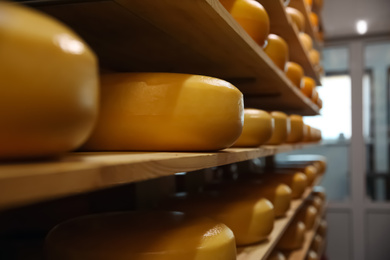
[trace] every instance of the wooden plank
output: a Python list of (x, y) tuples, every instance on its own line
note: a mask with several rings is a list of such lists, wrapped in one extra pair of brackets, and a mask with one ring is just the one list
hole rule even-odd
[[(272, 99), (271, 106), (273, 110), (289, 111), (298, 108), (302, 109), (302, 114), (318, 114), (318, 109), (310, 105), (300, 95), (296, 95), (294, 88), (282, 71), (277, 68), (264, 52), (241, 27), (217, 0), (163, 0), (159, 1), (149, 0), (110, 0), (90, 2), (62, 2), (29, 4), (57, 18), (72, 28), (85, 39), (98, 55), (101, 65), (105, 70), (118, 71), (145, 71), (172, 72), (198, 74), (217, 77), (233, 82), (246, 96), (257, 95), (266, 95), (268, 99)], [(266, 109), (262, 102), (255, 102), (251, 107)], [(283, 104), (287, 99), (289, 103)]]
[(311, 77), (316, 80), (317, 85), (321, 85), (320, 79), (319, 75), (314, 68), (309, 59), (308, 54), (301, 43), (298, 36), (299, 31), (293, 23), (289, 16), (286, 14), (284, 3), (280, 0), (256, 0), (261, 3), (267, 11), (269, 15), (271, 23), (271, 33), (277, 34), (287, 41), (290, 50), (289, 53), (289, 59), (301, 65), (305, 71), (305, 75)]
[[(268, 256), (272, 253), (272, 251), (283, 234), (299, 210), (304, 204), (305, 200), (308, 198), (312, 191), (312, 187), (307, 188), (304, 194), (301, 199), (293, 200), (290, 209), (285, 217), (276, 219), (274, 224), (274, 228), (267, 240), (261, 243), (245, 247), (237, 247), (237, 260), (266, 260)], [(320, 182), (321, 178), (317, 178), (313, 187)]]
[(294, 145), (264, 146), (257, 148), (231, 148), (216, 152), (204, 153), (190, 152), (186, 153), (164, 152), (106, 152), (84, 153), (71, 153), (50, 161), (42, 161), (4, 164), (0, 165), (0, 210), (32, 203), (111, 187), (118, 185), (166, 176), (181, 172), (192, 171), (256, 158), (308, 147), (310, 144), (298, 144)]

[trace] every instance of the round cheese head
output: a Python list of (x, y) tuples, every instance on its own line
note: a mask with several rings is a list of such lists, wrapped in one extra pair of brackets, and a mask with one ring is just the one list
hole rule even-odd
[(297, 143), (302, 141), (303, 140), (304, 128), (303, 130), (304, 124), (302, 116), (298, 115), (290, 115), (289, 117), (290, 131), (287, 137), (287, 142), (290, 143)]
[(256, 109), (244, 109), (244, 124), (242, 132), (239, 138), (233, 146), (238, 147), (255, 147), (259, 146), (263, 144), (269, 140), (272, 134), (274, 128), (273, 121), (271, 115), (267, 112), (262, 110)]
[(193, 260), (213, 260), (217, 259), (236, 260), (235, 240), (232, 231), (223, 224), (207, 218), (198, 218), (175, 212), (155, 212), (139, 212), (111, 213), (85, 216), (62, 223), (53, 229), (48, 235), (45, 242), (46, 255), (48, 260), (128, 260), (181, 260), (186, 259)]
[(266, 144), (271, 145), (277, 145), (281, 144), (285, 142), (289, 133), (289, 130), (287, 122), (287, 116), (286, 114), (282, 112), (275, 111), (270, 113), (273, 119), (274, 123), (274, 130), (271, 137)]
[(299, 248), (302, 247), (304, 241), (305, 235), (305, 226), (303, 222), (299, 221), (293, 221), (288, 227), (279, 241), (276, 247), (277, 248), (281, 250), (294, 250)]
[(53, 156), (78, 148), (87, 138), (91, 132), (96, 120), (98, 112), (98, 100), (99, 96), (97, 59), (95, 55), (82, 39), (71, 30), (59, 22), (34, 10), (12, 3), (0, 2), (0, 93), (0, 160), (9, 159), (20, 159)]
[(243, 123), (243, 94), (235, 87), (226, 81), (210, 77), (185, 74), (165, 73), (121, 73), (117, 74), (106, 74), (101, 77), (102, 91), (100, 113), (97, 125), (83, 149), (90, 150), (135, 150), (158, 151), (196, 151), (217, 150), (229, 147), (234, 143), (241, 134)]
[(285, 70), (285, 66), (288, 60), (289, 56), (289, 50), (287, 42), (281, 37), (277, 35), (273, 34), (269, 34), (267, 38), (267, 43), (264, 49), (264, 51), (273, 62), (278, 67), (283, 71)]
[(290, 80), (293, 84), (295, 86), (300, 89), (301, 87), (302, 80), (304, 76), (304, 71), (302, 67), (298, 64), (290, 61), (291, 62), (287, 62), (285, 68), (285, 73), (286, 75)]

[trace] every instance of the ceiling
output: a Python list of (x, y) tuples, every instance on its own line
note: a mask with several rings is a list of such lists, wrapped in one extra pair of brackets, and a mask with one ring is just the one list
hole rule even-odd
[(368, 30), (367, 35), (381, 35), (386, 34), (390, 35), (390, 0), (324, 0), (324, 5), (322, 13), (322, 18), (325, 30), (325, 37), (328, 39), (333, 39), (351, 37), (358, 35), (355, 29), (355, 25), (358, 20), (366, 20), (368, 24)]

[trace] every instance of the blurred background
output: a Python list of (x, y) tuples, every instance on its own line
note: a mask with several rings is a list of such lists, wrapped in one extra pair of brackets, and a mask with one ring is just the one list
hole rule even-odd
[[(303, 151), (308, 154), (313, 153), (325, 155), (329, 161), (329, 170), (322, 183), (327, 190), (330, 201), (327, 216), (329, 223), (329, 231), (327, 251), (328, 258), (333, 260), (356, 259), (382, 260), (390, 259), (390, 248), (387, 243), (390, 239), (390, 224), (389, 149), (389, 125), (390, 111), (389, 107), (390, 53), (390, 0), (325, 0), (322, 14), (322, 20), (325, 32), (325, 42), (322, 55), (325, 75), (322, 79), (322, 87), (318, 87), (318, 91), (324, 102), (324, 107), (319, 116), (305, 118), (305, 122), (322, 129), (325, 144)], [(279, 159), (285, 159), (286, 155), (279, 155)]]

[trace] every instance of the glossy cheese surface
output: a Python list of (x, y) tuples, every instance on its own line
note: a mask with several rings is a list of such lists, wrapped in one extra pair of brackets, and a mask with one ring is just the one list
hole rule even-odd
[(286, 142), (288, 134), (289, 134), (289, 130), (287, 122), (287, 116), (286, 114), (282, 112), (275, 111), (270, 113), (273, 119), (274, 123), (274, 130), (271, 137), (266, 144), (271, 145), (278, 145), (283, 143)]
[(217, 150), (231, 146), (241, 134), (243, 123), (243, 95), (237, 88), (225, 81), (211, 77), (170, 73), (120, 73), (103, 75), (101, 79), (102, 88), (101, 111), (97, 125), (91, 137), (87, 142), (83, 149), (92, 150), (138, 150), (161, 151), (184, 151)]
[(308, 185), (311, 186), (316, 178), (318, 174), (317, 170), (318, 169), (311, 165), (304, 167), (304, 172), (308, 180)]
[(289, 50), (287, 42), (281, 37), (277, 35), (273, 34), (270, 34), (267, 39), (267, 44), (265, 48), (264, 47), (264, 51), (268, 56), (275, 64), (278, 67), (283, 71), (285, 70), (285, 66), (288, 60), (289, 56)]
[(303, 131), (304, 124), (302, 116), (298, 115), (290, 115), (289, 117), (290, 131), (287, 137), (287, 143), (296, 143), (302, 141), (303, 139), (304, 129)]
[(308, 34), (304, 33), (299, 33), (299, 38), (303, 46), (308, 53), (313, 47), (313, 41), (312, 39)]
[(233, 231), (237, 245), (244, 245), (258, 242), (266, 239), (273, 229), (274, 219), (274, 208), (272, 204), (269, 200), (256, 197), (249, 197), (238, 194), (207, 194), (209, 193), (196, 196), (190, 196), (182, 198), (175, 198), (163, 203), (158, 207), (165, 209), (176, 211), (182, 211), (190, 214), (209, 217), (228, 226)]
[(0, 104), (0, 159), (14, 159), (52, 156), (75, 149), (83, 143), (91, 132), (97, 118), (99, 93), (98, 84), (98, 69), (96, 56), (80, 37), (61, 23), (44, 14), (15, 4), (0, 2)]
[(302, 67), (298, 64), (294, 62), (287, 62), (285, 68), (285, 73), (286, 75), (290, 80), (293, 84), (295, 86), (298, 88), (301, 88), (301, 83), (304, 76), (304, 71)]
[(299, 221), (293, 221), (288, 227), (279, 241), (276, 247), (279, 249), (284, 250), (292, 250), (299, 249), (303, 244), (305, 236), (305, 226), (303, 222)]
[(47, 236), (45, 246), (47, 258), (49, 260), (136, 260), (181, 260), (186, 259), (193, 260), (212, 260), (219, 259), (236, 260), (236, 252), (234, 234), (225, 225), (210, 219), (193, 217), (177, 212), (161, 212), (134, 212), (101, 214), (82, 217), (62, 223), (53, 229)]
[(317, 209), (314, 207), (309, 205), (301, 209), (297, 216), (297, 218), (305, 224), (306, 230), (311, 230), (314, 226), (318, 213)]
[(274, 128), (273, 121), (271, 115), (267, 112), (262, 110), (256, 109), (244, 109), (244, 124), (242, 132), (239, 138), (233, 146), (238, 147), (256, 147), (261, 145), (268, 141), (271, 137)]
[(301, 87), (301, 91), (306, 97), (311, 98), (312, 96), (313, 90), (315, 89), (316, 85), (315, 80), (309, 77), (304, 77), (303, 79), (303, 83)]
[(303, 14), (298, 10), (294, 8), (290, 7), (286, 7), (286, 11), (287, 13), (290, 17), (293, 22), (296, 26), (299, 31), (302, 33), (305, 27), (305, 19)]
[(263, 46), (268, 35), (270, 31), (270, 22), (269, 17), (266, 11), (262, 5), (258, 2), (254, 0), (219, 0), (222, 4), (230, 13), (233, 17), (253, 39), (261, 46)]

